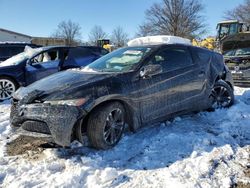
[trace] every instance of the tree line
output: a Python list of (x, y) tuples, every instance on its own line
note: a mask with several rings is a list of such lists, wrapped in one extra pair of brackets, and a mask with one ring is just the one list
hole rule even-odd
[[(113, 30), (111, 35), (109, 35), (103, 30), (101, 26), (97, 25), (95, 25), (91, 30), (88, 37), (89, 37), (88, 40), (87, 44), (92, 45), (97, 45), (97, 40), (102, 39), (110, 39), (112, 43), (113, 44), (117, 47), (120, 47), (125, 46), (128, 40), (128, 35), (121, 26), (118, 26)], [(61, 38), (65, 39), (66, 45), (73, 46), (82, 43), (81, 38), (81, 26), (77, 23), (73, 22), (70, 20), (66, 21), (63, 21), (59, 23), (57, 28), (56, 30), (52, 35), (52, 37)]]
[[(204, 9), (204, 6), (201, 1), (197, 0), (161, 0), (161, 1), (152, 5), (149, 9), (145, 11), (145, 20), (142, 24), (138, 26), (138, 30), (135, 36), (162, 35), (170, 35), (183, 37), (191, 39), (195, 38), (202, 35), (206, 34), (207, 30), (207, 25), (205, 21), (205, 17), (203, 13)], [(129, 38), (129, 36), (124, 30), (121, 26), (117, 26), (112, 32), (110, 36), (103, 30), (101, 26), (95, 25), (91, 30), (88, 36), (88, 44), (92, 45), (96, 45), (96, 41), (100, 39), (104, 39), (108, 38), (116, 47), (120, 47), (125, 46)], [(53, 37), (61, 38), (65, 39), (67, 45), (74, 45), (81, 42), (81, 28), (79, 24), (69, 20), (60, 22), (56, 30), (53, 34)], [(226, 19), (236, 19), (240, 21), (250, 23), (250, 0), (245, 0), (243, 4), (240, 4), (232, 10), (229, 10), (225, 12), (223, 17)]]

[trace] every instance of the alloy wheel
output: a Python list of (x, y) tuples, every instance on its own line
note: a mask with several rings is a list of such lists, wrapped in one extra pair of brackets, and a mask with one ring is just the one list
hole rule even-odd
[(230, 104), (232, 100), (232, 99), (229, 92), (226, 87), (222, 86), (215, 86), (212, 90), (211, 96), (213, 99), (212, 107), (215, 109), (228, 107)]
[(107, 144), (112, 145), (119, 141), (120, 138), (122, 134), (124, 127), (124, 115), (121, 109), (118, 108), (113, 110), (108, 114), (105, 124), (103, 134), (104, 139)]
[(12, 95), (15, 91), (15, 84), (11, 81), (7, 79), (0, 79), (0, 100), (5, 100), (11, 98)]

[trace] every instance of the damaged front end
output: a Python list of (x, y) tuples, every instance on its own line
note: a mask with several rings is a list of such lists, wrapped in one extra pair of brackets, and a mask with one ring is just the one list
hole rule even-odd
[(62, 146), (69, 146), (71, 142), (72, 136), (72, 131), (74, 126), (85, 114), (85, 112), (77, 106), (68, 105), (59, 103), (41, 102), (36, 100), (43, 92), (35, 90), (35, 91), (30, 93), (21, 99), (22, 100), (13, 99), (12, 104), (10, 118), (11, 126), (17, 128), (21, 128), (27, 131), (32, 132), (40, 133), (50, 135), (55, 143)]
[(232, 74), (235, 85), (239, 86), (248, 87), (250, 86), (250, 37), (250, 33), (240, 33), (228, 37), (223, 40), (222, 43), (222, 51), (224, 55), (225, 63), (228, 67)]

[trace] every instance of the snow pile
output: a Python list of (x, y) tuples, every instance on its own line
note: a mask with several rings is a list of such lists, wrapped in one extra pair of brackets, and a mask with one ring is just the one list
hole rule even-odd
[(150, 36), (137, 38), (132, 40), (128, 42), (128, 46), (133, 46), (150, 45), (167, 44), (184, 44), (191, 45), (191, 43), (189, 39), (179, 37), (175, 36), (159, 35), (155, 36)]
[(242, 181), (250, 183), (250, 179), (243, 176), (243, 168), (249, 165), (250, 139), (250, 89), (236, 88), (236, 104), (228, 109), (223, 109), (212, 112), (205, 112), (177, 118), (171, 122), (167, 121), (158, 125), (141, 129), (137, 134), (126, 133), (120, 143), (113, 149), (106, 151), (97, 151), (87, 147), (81, 147), (76, 143), (69, 149), (46, 149), (40, 154), (38, 159), (31, 159), (25, 155), (17, 156), (7, 156), (6, 149), (7, 138), (11, 132), (8, 120), (9, 104), (1, 104), (0, 115), (0, 187), (96, 187), (200, 187), (232, 187), (237, 181)]

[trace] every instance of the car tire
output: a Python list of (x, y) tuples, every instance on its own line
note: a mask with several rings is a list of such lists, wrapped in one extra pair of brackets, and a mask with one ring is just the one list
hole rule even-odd
[(218, 80), (214, 85), (210, 96), (212, 100), (212, 102), (211, 106), (212, 110), (214, 110), (220, 108), (227, 108), (233, 105), (234, 103), (234, 95), (233, 90), (228, 83), (227, 83), (223, 80)]
[(11, 97), (18, 88), (19, 86), (16, 81), (9, 77), (4, 76), (0, 76), (0, 101), (2, 101), (10, 99)]
[(90, 115), (88, 122), (87, 131), (87, 135), (90, 142), (91, 146), (97, 149), (107, 149), (111, 148), (117, 144), (120, 140), (124, 130), (125, 122), (125, 112), (124, 108), (122, 104), (118, 102), (113, 102), (108, 104), (107, 104), (97, 109), (92, 113)]

